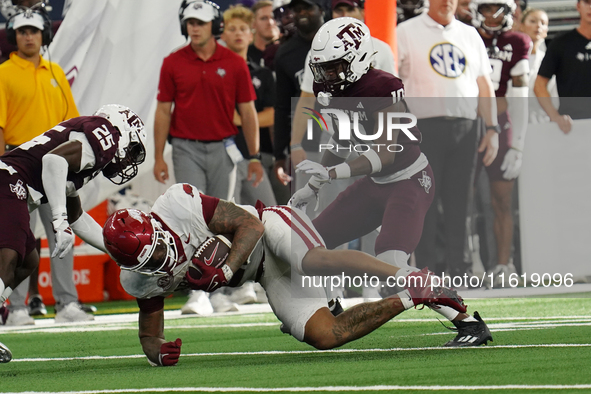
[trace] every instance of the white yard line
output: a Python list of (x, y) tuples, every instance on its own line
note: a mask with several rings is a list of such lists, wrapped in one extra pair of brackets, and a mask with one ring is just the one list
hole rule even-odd
[[(469, 349), (479, 351), (499, 349), (514, 349), (537, 348), (591, 348), (591, 344), (533, 344), (529, 345), (508, 345), (469, 347), (428, 347), (406, 348), (383, 348), (361, 349), (344, 349), (322, 350), (280, 351), (229, 352), (181, 354), (181, 357), (211, 357), (269, 355), (288, 355), (309, 354), (332, 353), (360, 353), (383, 352), (399, 352), (422, 351), (440, 350), (445, 351), (453, 351)], [(39, 362), (62, 361), (87, 360), (105, 360), (120, 359), (141, 358), (146, 357), (143, 355), (126, 355), (122, 356), (95, 356), (73, 357), (47, 358), (15, 358), (10, 362)]]
[(449, 391), (472, 390), (573, 390), (586, 390), (591, 389), (591, 385), (497, 385), (475, 386), (462, 385), (452, 386), (441, 385), (431, 386), (425, 386), (378, 385), (374, 386), (333, 386), (311, 387), (282, 387), (274, 388), (260, 387), (256, 388), (252, 387), (180, 387), (158, 388), (121, 389), (101, 390), (71, 391), (50, 392), (52, 391), (35, 392), (31, 391), (25, 393), (32, 394), (107, 394), (130, 393), (169, 392), (336, 392), (359, 391), (407, 391), (411, 390), (430, 391)]

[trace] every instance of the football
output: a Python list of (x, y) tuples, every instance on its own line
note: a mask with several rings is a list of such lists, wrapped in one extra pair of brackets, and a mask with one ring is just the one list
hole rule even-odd
[[(201, 244), (195, 253), (193, 258), (198, 260), (203, 264), (209, 266), (213, 266), (217, 268), (221, 267), (225, 262), (231, 249), (233, 234), (226, 234), (224, 235), (217, 235), (211, 238), (209, 238)], [(189, 268), (189, 274), (192, 277), (197, 279), (201, 277), (201, 271), (192, 263)]]

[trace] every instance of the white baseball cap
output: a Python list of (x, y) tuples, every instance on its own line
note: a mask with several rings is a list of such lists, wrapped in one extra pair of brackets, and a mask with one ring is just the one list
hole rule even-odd
[(34, 12), (23, 12), (25, 13), (20, 13), (15, 16), (12, 22), (12, 28), (15, 30), (25, 26), (30, 26), (38, 28), (40, 30), (44, 30), (44, 20), (42, 16), (38, 13)]
[(191, 3), (184, 9), (182, 21), (186, 21), (187, 19), (194, 18), (204, 22), (209, 22), (213, 20), (217, 15), (217, 10), (210, 4), (199, 1), (195, 1), (194, 3)]

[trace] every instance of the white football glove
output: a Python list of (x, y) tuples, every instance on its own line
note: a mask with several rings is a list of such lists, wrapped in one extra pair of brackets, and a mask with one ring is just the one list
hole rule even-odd
[(56, 241), (56, 245), (53, 252), (51, 256), (52, 258), (58, 256), (59, 259), (64, 258), (73, 246), (75, 238), (72, 230), (69, 225), (68, 221), (63, 219), (53, 220), (53, 224)]
[(304, 187), (296, 191), (290, 199), (288, 205), (305, 211), (306, 208), (309, 202), (313, 201), (315, 198), (316, 203), (314, 211), (317, 211), (319, 204), (319, 195), (318, 197), (319, 190), (311, 186), (308, 182)]
[(522, 164), (522, 152), (512, 148), (509, 149), (504, 158), (501, 167), (500, 166), (501, 171), (504, 171), (503, 178), (507, 180), (512, 180), (518, 177)]
[(322, 184), (330, 182), (329, 172), (329, 168), (326, 167), (318, 163), (308, 160), (304, 160), (296, 166), (296, 171), (305, 173), (316, 177), (318, 182)]

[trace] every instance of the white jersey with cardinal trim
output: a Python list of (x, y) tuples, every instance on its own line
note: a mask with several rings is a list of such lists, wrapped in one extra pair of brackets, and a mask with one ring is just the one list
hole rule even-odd
[[(213, 215), (218, 199), (201, 194), (196, 187), (186, 184), (177, 184), (172, 186), (161, 196), (155, 202), (151, 211), (152, 216), (163, 224), (164, 229), (172, 233), (177, 245), (178, 260), (173, 269), (173, 276), (166, 274), (150, 276), (131, 271), (121, 270), (120, 281), (126, 292), (137, 298), (146, 299), (158, 296), (166, 297), (175, 291), (188, 287), (185, 277), (193, 256), (201, 244), (211, 237), (216, 235), (209, 229), (208, 224)], [(231, 284), (237, 286), (249, 279), (254, 279), (263, 254), (262, 242), (260, 240), (248, 260), (242, 267), (244, 271), (240, 276), (240, 282)], [(240, 206), (250, 213), (258, 217), (256, 210), (250, 206)]]

